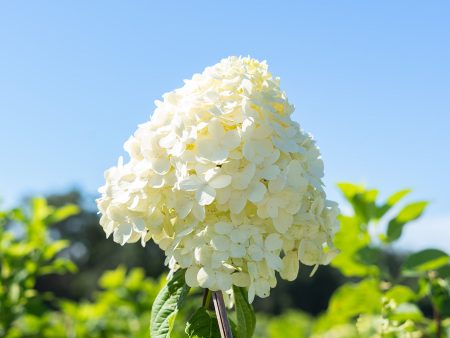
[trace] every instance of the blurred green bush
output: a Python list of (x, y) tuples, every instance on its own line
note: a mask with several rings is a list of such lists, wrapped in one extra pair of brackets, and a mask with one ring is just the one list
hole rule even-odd
[[(402, 205), (401, 200), (411, 192), (404, 189), (392, 195), (385, 201), (379, 201), (378, 191), (349, 183), (340, 183), (339, 187), (351, 207), (351, 214), (340, 216), (341, 227), (336, 236), (336, 244), (342, 253), (331, 263), (345, 278), (345, 283), (336, 289), (329, 300), (327, 310), (316, 316), (290, 308), (277, 315), (258, 312), (255, 337), (281, 338), (324, 337), (450, 337), (450, 258), (444, 251), (429, 249), (412, 253), (403, 260), (393, 251), (392, 246), (401, 236), (406, 225), (421, 216), (427, 204), (424, 200)], [(57, 296), (45, 287), (46, 276), (73, 274), (77, 268), (67, 251), (71, 241), (59, 238), (65, 231), (55, 231), (55, 226), (61, 225), (80, 211), (76, 205), (51, 206), (43, 198), (35, 198), (25, 207), (0, 212), (0, 337), (148, 337), (151, 306), (166, 277), (149, 278), (141, 267), (128, 269), (123, 265), (103, 273), (99, 279), (97, 290), (80, 300)], [(202, 296), (194, 292), (177, 320), (173, 337), (186, 337), (184, 325)]]

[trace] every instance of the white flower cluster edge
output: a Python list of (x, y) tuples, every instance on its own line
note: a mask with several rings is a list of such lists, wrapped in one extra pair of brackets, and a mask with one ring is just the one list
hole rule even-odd
[(143, 245), (152, 238), (166, 254), (166, 262), (172, 270), (180, 268), (186, 269), (185, 279), (188, 285), (231, 293), (233, 285), (248, 288), (248, 298), (251, 303), (255, 296), (266, 297), (277, 283), (276, 271), (284, 279), (292, 281), (297, 277), (300, 263), (311, 266), (326, 265), (338, 253), (333, 244), (333, 237), (337, 227), (337, 204), (326, 199), (322, 181), (323, 165), (319, 150), (311, 136), (300, 129), (299, 125), (290, 118), (294, 110), (279, 86), (279, 78), (274, 78), (268, 70), (267, 64), (248, 57), (229, 57), (195, 75), (181, 88), (163, 95), (163, 101), (156, 101), (156, 109), (148, 122), (140, 125), (135, 133), (124, 145), (131, 159), (126, 164), (121, 157), (118, 164), (105, 172), (106, 184), (98, 190), (102, 195), (97, 201), (101, 216), (100, 222), (108, 238), (112, 233), (114, 241), (122, 244), (140, 241)]

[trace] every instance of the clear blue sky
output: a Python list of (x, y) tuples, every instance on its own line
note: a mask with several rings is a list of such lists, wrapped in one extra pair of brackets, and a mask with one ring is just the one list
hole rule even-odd
[(0, 1), (0, 193), (6, 203), (12, 204), (25, 194), (53, 192), (76, 185), (92, 193), (103, 181), (103, 171), (116, 162), (118, 156), (123, 154), (122, 144), (135, 129), (137, 124), (147, 120), (153, 109), (153, 102), (165, 92), (181, 86), (182, 80), (229, 55), (248, 55), (268, 61), (271, 71), (282, 78), (282, 86), (296, 107), (295, 119), (316, 136), (325, 161), (327, 190), (332, 198), (339, 198), (334, 183), (343, 180), (362, 182), (380, 188), (385, 195), (399, 188), (410, 187), (414, 189), (413, 198), (429, 199), (432, 203), (425, 217), (430, 226), (412, 227), (405, 245), (420, 243), (423, 234), (430, 235), (431, 225), (441, 229), (450, 228), (449, 190), (450, 186), (450, 2), (446, 1), (228, 1), (224, 2), (208, 1)]

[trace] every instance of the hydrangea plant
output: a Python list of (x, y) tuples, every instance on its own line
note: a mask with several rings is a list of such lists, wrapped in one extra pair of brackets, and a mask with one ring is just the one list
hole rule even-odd
[[(313, 272), (320, 265), (328, 264), (337, 253), (332, 241), (336, 230), (338, 209), (336, 203), (327, 200), (323, 185), (323, 164), (319, 150), (310, 134), (303, 131), (291, 117), (294, 109), (279, 86), (279, 78), (273, 77), (265, 63), (246, 57), (229, 57), (187, 80), (183, 87), (163, 95), (163, 101), (156, 101), (156, 108), (150, 120), (141, 125), (124, 146), (130, 158), (125, 164), (121, 157), (118, 164), (105, 172), (106, 184), (100, 188), (101, 197), (97, 201), (101, 216), (101, 224), (107, 236), (113, 235), (113, 240), (121, 244), (139, 242), (143, 245), (151, 239), (165, 252), (167, 264), (173, 273), (172, 283), (181, 287), (167, 287), (166, 296), (161, 297), (163, 303), (175, 295), (177, 307), (190, 286), (213, 291), (213, 300), (220, 303), (223, 292), (232, 302), (244, 299), (247, 304), (252, 302), (255, 296), (266, 297), (277, 283), (277, 274), (285, 280), (294, 280), (298, 274), (300, 263), (314, 267)], [(219, 305), (216, 309), (219, 319), (224, 315)], [(167, 316), (177, 312), (174, 306)], [(170, 333), (170, 317), (166, 332)]]

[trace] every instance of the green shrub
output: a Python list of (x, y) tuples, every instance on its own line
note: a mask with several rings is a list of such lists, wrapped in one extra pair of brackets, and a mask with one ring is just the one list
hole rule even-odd
[[(409, 254), (398, 264), (398, 255), (393, 254), (392, 244), (401, 238), (405, 226), (422, 215), (428, 203), (420, 201), (402, 205), (401, 200), (409, 194), (409, 190), (401, 190), (380, 203), (377, 190), (348, 183), (338, 185), (351, 206), (352, 214), (340, 216), (341, 227), (336, 236), (336, 246), (342, 251), (331, 264), (347, 278), (347, 282), (336, 290), (330, 299), (327, 311), (315, 318), (302, 312), (290, 309), (276, 317), (258, 312), (254, 336), (259, 338), (346, 337), (450, 337), (450, 258), (446, 252), (432, 248)], [(164, 276), (157, 280), (146, 277), (142, 269), (136, 268), (128, 270), (123, 266), (104, 272), (98, 282), (98, 289), (91, 298), (78, 301), (59, 298), (48, 292), (37, 292), (36, 281), (44, 275), (74, 273), (77, 267), (63, 254), (70, 243), (63, 239), (52, 238), (52, 225), (79, 212), (75, 205), (67, 205), (60, 208), (50, 207), (43, 198), (34, 198), (26, 208), (9, 210), (0, 213), (0, 336), (10, 338), (20, 337), (97, 338), (148, 337), (151, 308), (156, 296), (164, 283)], [(178, 316), (172, 334), (175, 338), (186, 337), (184, 323), (191, 317), (201, 300), (201, 295), (191, 297)]]

